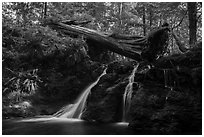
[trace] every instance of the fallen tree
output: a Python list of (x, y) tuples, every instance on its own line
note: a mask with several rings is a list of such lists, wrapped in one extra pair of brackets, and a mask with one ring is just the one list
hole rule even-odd
[[(160, 56), (162, 56), (168, 44), (168, 33), (169, 29), (167, 24), (158, 29), (149, 33), (150, 34), (144, 37), (128, 35), (118, 34), (113, 33), (111, 34), (101, 32), (90, 29), (84, 27), (76, 26), (81, 24), (79, 22), (75, 23), (73, 22), (75, 21), (67, 21), (63, 23), (61, 22), (50, 21), (50, 22), (46, 24), (48, 25), (52, 28), (62, 32), (65, 34), (73, 36), (79, 35), (83, 35), (86, 39), (87, 44), (89, 48), (94, 50), (95, 51), (91, 53), (97, 52), (97, 55), (101, 53), (106, 50), (110, 50), (111, 51), (127, 57), (138, 61), (146, 60), (150, 62), (152, 62)], [(73, 25), (73, 24), (77, 24), (78, 25)]]

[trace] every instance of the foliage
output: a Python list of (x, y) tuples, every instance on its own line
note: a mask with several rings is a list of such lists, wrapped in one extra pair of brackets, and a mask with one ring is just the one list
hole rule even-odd
[(12, 70), (8, 69), (14, 75), (11, 77), (6, 79), (3, 86), (4, 86), (3, 94), (9, 94), (8, 97), (10, 99), (16, 99), (17, 103), (19, 101), (21, 101), (21, 96), (25, 97), (26, 96), (34, 94), (38, 89), (39, 88), (38, 83), (41, 82), (42, 82), (37, 74), (38, 70), (38, 69), (31, 70), (26, 72), (13, 72)]
[[(189, 38), (189, 22), (187, 14), (187, 3), (183, 2), (164, 3), (160, 2), (151, 2), (147, 3), (135, 2), (69, 2), (65, 3), (61, 2), (2, 2), (2, 68), (3, 74), (2, 78), (3, 96), (17, 101), (22, 101), (24, 97), (39, 93), (38, 91), (43, 92), (42, 89), (47, 93), (55, 90), (60, 91), (67, 92), (68, 88), (64, 88), (68, 84), (73, 85), (82, 81), (85, 83), (80, 87), (83, 88), (91, 79), (89, 73), (93, 71), (92, 69), (101, 65), (93, 65), (93, 68), (89, 67), (94, 63), (90, 61), (87, 54), (88, 48), (83, 37), (72, 38), (68, 36), (51, 29), (45, 25), (47, 20), (52, 19), (60, 21), (64, 20), (91, 21), (90, 23), (85, 25), (85, 27), (96, 30), (101, 31), (142, 36), (144, 35), (144, 28), (147, 34), (153, 29), (158, 27), (165, 21), (169, 23), (172, 28), (173, 26), (175, 31), (187, 45)], [(200, 41), (202, 36), (202, 4), (197, 2), (197, 40)], [(179, 52), (177, 48), (176, 48), (174, 39), (170, 38), (169, 50), (170, 54)], [(110, 53), (113, 59), (125, 61), (129, 59), (114, 53)], [(69, 89), (73, 95), (79, 94), (78, 93), (79, 88), (75, 87)], [(72, 97), (70, 94), (70, 100)]]

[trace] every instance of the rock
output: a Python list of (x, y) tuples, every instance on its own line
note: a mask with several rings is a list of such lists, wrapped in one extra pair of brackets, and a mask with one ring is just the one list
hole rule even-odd
[(89, 121), (94, 121), (101, 122), (105, 123), (110, 122), (120, 121), (122, 116), (122, 101), (123, 93), (125, 89), (127, 82), (123, 82), (113, 85), (113, 86), (108, 83), (100, 83), (95, 87), (92, 90), (87, 101), (87, 105), (86, 110), (83, 114), (81, 118)]
[(163, 57), (154, 62), (155, 67), (164, 68), (162, 69), (168, 68), (166, 69), (173, 68), (176, 66), (192, 68), (194, 68), (201, 65), (202, 63), (202, 48), (201, 48), (197, 47), (199, 48), (194, 48), (191, 50), (190, 50), (184, 54), (176, 54), (169, 56)]
[(192, 68), (183, 67), (181, 68), (174, 68), (166, 70), (166, 76), (163, 72), (164, 70), (157, 68), (150, 69), (146, 74), (136, 74), (135, 80), (141, 84), (140, 88), (136, 91), (134, 91), (134, 95), (131, 106), (130, 110), (129, 127), (130, 127), (139, 132), (143, 132), (145, 131), (151, 134), (201, 134), (201, 123), (202, 119), (201, 117), (202, 111), (201, 103), (202, 105), (201, 92), (201, 86), (202, 88), (201, 79), (201, 71), (200, 67)]
[(92, 89), (87, 101), (87, 106), (85, 111), (82, 116), (82, 119), (89, 121), (104, 122), (102, 123), (121, 121), (122, 117), (123, 96), (125, 89), (125, 88), (128, 83), (128, 76), (130, 75), (132, 68), (133, 70), (132, 62), (127, 63), (127, 65), (125, 65), (121, 62), (115, 62), (108, 65), (107, 74), (102, 77), (101, 78), (97, 85), (93, 88)]
[[(202, 81), (201, 75), (202, 73), (202, 67), (199, 61), (194, 62), (192, 66), (188, 67), (191, 61), (193, 62), (195, 58), (200, 57), (200, 52), (193, 51), (180, 56), (178, 55), (167, 58), (167, 60), (161, 61), (162, 59), (152, 68), (136, 72), (133, 85), (133, 90), (130, 110), (127, 114), (127, 120), (129, 123), (129, 127), (133, 129), (138, 133), (145, 134), (201, 134), (202, 120)], [(108, 65), (107, 74), (102, 77), (98, 83), (92, 90), (87, 101), (87, 106), (81, 118), (89, 121), (102, 122), (104, 123), (122, 121), (122, 115), (123, 95), (128, 82), (128, 78), (132, 71), (136, 62), (129, 62), (124, 62), (126, 63), (117, 62), (113, 62)], [(166, 68), (165, 61), (169, 61), (172, 60), (177, 66)]]
[[(133, 87), (132, 99), (129, 113), (127, 113), (127, 120), (129, 123), (129, 127), (140, 133), (159, 134), (201, 134), (201, 123), (202, 119), (201, 115), (202, 105), (201, 91), (202, 83), (201, 85), (202, 77), (201, 79), (202, 68), (199, 61), (193, 63), (193, 67), (188, 67), (191, 61), (200, 56), (200, 52), (193, 51), (180, 56), (177, 55), (167, 58), (167, 61), (173, 60), (178, 66), (166, 68), (164, 66), (160, 67), (158, 64), (153, 68), (142, 71), (136, 72)], [(128, 78), (134, 67), (135, 62), (128, 62), (124, 63), (116, 62), (108, 64), (107, 74), (103, 76), (97, 85), (92, 90), (87, 102), (87, 108), (83, 114), (82, 118), (89, 121), (104, 122), (102, 123), (122, 121), (122, 101), (125, 88), (128, 83)]]

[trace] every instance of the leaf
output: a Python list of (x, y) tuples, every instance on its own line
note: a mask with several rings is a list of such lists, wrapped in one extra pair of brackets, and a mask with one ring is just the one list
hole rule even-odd
[(4, 88), (3, 93), (7, 91), (8, 90), (10, 89), (8, 88)]
[(25, 84), (28, 82), (28, 79), (27, 79), (22, 83)]
[(35, 90), (34, 84), (32, 82), (31, 87), (31, 92), (34, 92)]
[(4, 84), (6, 85), (10, 82), (14, 80), (15, 79), (17, 78), (15, 77), (12, 78), (7, 82)]

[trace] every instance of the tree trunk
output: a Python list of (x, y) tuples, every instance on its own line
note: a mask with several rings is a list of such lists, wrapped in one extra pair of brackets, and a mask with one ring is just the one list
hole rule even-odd
[(182, 52), (186, 52), (188, 50), (185, 46), (184, 43), (182, 43), (179, 37), (173, 32), (172, 33), (173, 37), (175, 40), (176, 44), (177, 44), (180, 51)]
[(197, 25), (197, 20), (196, 16), (197, 10), (196, 2), (188, 2), (187, 5), (188, 10), (189, 24), (189, 37), (190, 35), (189, 43), (190, 45), (194, 45), (196, 43), (196, 39)]
[(150, 30), (153, 24), (153, 10), (151, 4), (148, 8), (149, 16), (149, 24)]
[(150, 8), (149, 17), (149, 21), (150, 29), (152, 26), (152, 20), (153, 22), (152, 17), (152, 10)]
[(89, 29), (84, 27), (80, 27), (75, 25), (67, 25), (63, 23), (60, 23), (51, 21), (46, 25), (48, 25), (52, 28), (60, 31), (68, 35), (82, 35), (86, 37), (89, 49), (93, 49), (91, 55), (96, 56), (105, 51), (108, 50), (133, 59), (138, 61), (147, 60), (150, 62), (154, 61), (157, 57), (157, 55), (161, 55), (168, 41), (168, 34), (169, 28), (167, 27), (162, 27), (149, 33), (146, 37), (131, 36), (125, 35), (117, 35), (115, 36), (110, 34), (99, 32), (95, 30)]
[(29, 7), (28, 3), (24, 2), (22, 3), (21, 4), (21, 9), (23, 21), (23, 26), (25, 27), (28, 21), (27, 15), (28, 13), (28, 9)]
[(46, 18), (47, 14), (47, 2), (44, 2), (44, 20)]
[(123, 8), (123, 3), (122, 2), (118, 3), (117, 7), (118, 5), (118, 20), (119, 18), (118, 23), (118, 28), (119, 32), (122, 32), (123, 24), (122, 16)]
[(145, 37), (146, 35), (146, 17), (145, 6), (143, 6), (143, 31)]

